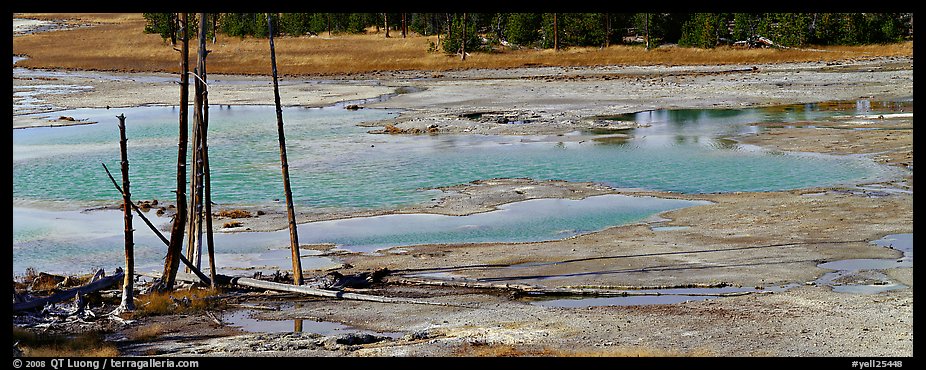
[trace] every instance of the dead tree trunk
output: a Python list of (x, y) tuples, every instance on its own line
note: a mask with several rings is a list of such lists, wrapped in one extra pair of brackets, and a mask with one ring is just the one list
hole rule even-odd
[(297, 227), (290, 183), (286, 150), (282, 111), (280, 100), (272, 27), (268, 17), (269, 38), (272, 72), (278, 131), (282, 175), (287, 209), (291, 246), (293, 269), (293, 277), (295, 285), (301, 285), (303, 280), (302, 278), (301, 259), (299, 248)]
[(402, 37), (405, 38), (406, 38), (407, 33), (406, 14), (405, 12), (401, 13), (402, 29)]
[(385, 38), (389, 38), (390, 37), (389, 33), (388, 20), (387, 13), (384, 12), (383, 15), (384, 20)]
[(438, 49), (441, 47), (441, 37), (442, 29), (439, 25), (439, 21), (437, 21), (437, 17), (436, 13), (432, 13), (432, 22), (431, 22), (434, 29), (436, 29), (437, 37), (437, 42), (435, 48)]
[(461, 38), (461, 60), (465, 60), (466, 56), (466, 13), (463, 13), (462, 17)]
[(196, 267), (201, 269), (203, 238), (203, 231), (205, 200), (205, 155), (206, 145), (205, 120), (207, 109), (205, 105), (206, 84), (205, 65), (205, 59), (208, 53), (206, 49), (206, 32), (205, 13), (199, 13), (199, 26), (197, 58), (197, 66), (193, 73), (197, 77), (194, 83), (194, 122), (192, 142), (194, 146), (192, 162), (193, 167), (191, 173), (191, 202), (187, 257)]
[(446, 17), (447, 29), (447, 37), (445, 38), (445, 42), (452, 39), (452, 34), (453, 36), (452, 29), (452, 21), (451, 14), (449, 13), (445, 13)]
[(16, 303), (12, 305), (12, 311), (14, 312), (40, 308), (48, 304), (55, 303), (74, 298), (77, 295), (82, 295), (108, 288), (126, 277), (125, 273), (118, 268), (114, 275), (101, 278), (85, 285), (56, 293), (48, 297), (31, 300), (26, 302)]
[(216, 44), (217, 32), (217, 19), (219, 15), (219, 13), (213, 13), (211, 18), (212, 22), (212, 32), (213, 30), (212, 39), (212, 44)]
[(459, 307), (467, 307), (463, 306), (445, 303), (425, 301), (403, 298), (398, 298), (378, 296), (313, 288), (305, 286), (296, 286), (242, 277), (231, 277), (231, 283), (236, 285), (269, 290), (298, 293), (321, 297), (388, 303), (414, 304), (444, 306)]
[(649, 27), (649, 13), (644, 13), (645, 21), (645, 49), (648, 51), (650, 48)]
[(611, 37), (612, 37), (611, 22), (611, 17), (610, 13), (605, 13), (605, 48), (610, 47)]
[(553, 32), (554, 46), (554, 50), (557, 51), (559, 50), (558, 35), (558, 23), (557, 19), (558, 19), (557, 13), (553, 13)]
[[(194, 100), (193, 125), (191, 142), (193, 146), (191, 163), (192, 167), (190, 173), (190, 197), (187, 233), (187, 247), (186, 256), (198, 269), (201, 265), (201, 260), (202, 204), (202, 173), (201, 142), (200, 138), (202, 117), (201, 102), (201, 92), (202, 86), (198, 80), (194, 80)], [(194, 75), (198, 76), (198, 67), (194, 69)], [(190, 272), (188, 268), (186, 272)]]
[[(211, 274), (212, 287), (215, 288), (215, 280), (216, 268), (214, 258), (214, 245), (212, 223), (211, 190), (207, 140), (208, 124), (208, 90), (206, 68), (206, 58), (209, 52), (206, 48), (206, 30), (205, 13), (201, 13), (199, 36), (198, 66), (199, 78), (197, 82), (200, 86), (198, 98), (201, 113), (197, 113), (201, 118), (199, 124), (199, 155), (201, 166), (199, 170), (201, 177), (200, 186), (202, 193), (203, 213), (200, 217), (205, 221), (206, 242)], [(200, 242), (200, 255), (201, 253), (201, 240)]]
[[(170, 246), (170, 241), (166, 238), (164, 236), (142, 212), (137, 205), (132, 202), (131, 205), (135, 212), (158, 237), (166, 246)], [(182, 262), (198, 277), (207, 285), (212, 285), (210, 279), (204, 275), (201, 271), (194, 266), (181, 253), (177, 255)], [(103, 167), (114, 186), (122, 194), (122, 189), (117, 183), (105, 163), (102, 163)]]
[(123, 113), (116, 117), (119, 119), (121, 166), (122, 177), (124, 226), (125, 254), (126, 269), (123, 284), (123, 293), (120, 306), (117, 310), (119, 312), (126, 312), (135, 310), (134, 302), (133, 298), (134, 294), (134, 239), (133, 237), (134, 231), (132, 223), (131, 199), (129, 175), (129, 165), (127, 153), (127, 140), (125, 130), (125, 117)]
[(168, 31), (171, 44), (172, 47), (176, 46), (177, 30), (177, 17), (175, 13), (168, 13)]
[(181, 25), (180, 29), (182, 46), (180, 50), (181, 56), (179, 120), (179, 128), (176, 195), (177, 210), (172, 224), (170, 241), (168, 248), (161, 282), (158, 290), (172, 290), (182, 254), (182, 250), (187, 209), (185, 189), (186, 183), (186, 162), (188, 121), (188, 57), (189, 53), (187, 13), (180, 13)]

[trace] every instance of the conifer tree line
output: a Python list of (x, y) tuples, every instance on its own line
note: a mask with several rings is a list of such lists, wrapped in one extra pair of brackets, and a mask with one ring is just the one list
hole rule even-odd
[[(275, 36), (358, 34), (371, 29), (379, 32), (388, 27), (387, 37), (406, 37), (407, 32), (428, 36), (440, 35), (440, 45), (432, 45), (432, 49), (453, 53), (458, 52), (463, 42), (467, 51), (486, 51), (500, 47), (527, 48), (561, 48), (573, 46), (607, 46), (640, 42), (644, 38), (651, 45), (672, 44), (689, 47), (711, 48), (739, 41), (765, 37), (780, 45), (794, 47), (813, 45), (855, 45), (897, 42), (912, 39), (913, 13), (465, 13), (425, 13), (277, 13), (270, 15)], [(219, 34), (234, 37), (268, 37), (267, 13), (216, 13), (207, 15)], [(175, 43), (176, 13), (143, 13), (147, 21), (145, 32), (159, 34), (166, 40)]]

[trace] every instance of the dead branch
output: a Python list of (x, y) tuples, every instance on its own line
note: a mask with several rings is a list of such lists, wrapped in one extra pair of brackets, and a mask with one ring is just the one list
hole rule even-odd
[[(551, 288), (524, 284), (506, 284), (488, 283), (476, 281), (463, 281), (435, 280), (411, 278), (404, 278), (400, 279), (391, 279), (386, 283), (402, 285), (452, 287), (508, 291), (516, 295), (529, 295), (536, 296), (540, 295), (553, 296), (590, 296), (605, 297), (628, 296), (646, 296), (677, 295), (673, 293), (654, 292), (645, 290), (655, 290), (693, 288), (718, 288), (730, 285), (726, 283), (708, 284), (690, 284), (667, 286), (603, 286), (597, 287), (587, 286)], [(702, 296), (734, 296), (748, 294), (752, 292), (733, 292), (731, 293), (684, 293), (679, 295)]]
[[(156, 235), (160, 238), (163, 243), (169, 247), (170, 243), (168, 240), (153, 224), (142, 212), (138, 206), (134, 202), (130, 202), (131, 206), (136, 212), (136, 213)], [(211, 285), (211, 280), (197, 268), (184, 256), (182, 254), (178, 255), (181, 262), (183, 262), (204, 284)], [(124, 193), (122, 189), (117, 183), (105, 164), (104, 162), (103, 165), (104, 169), (116, 188), (120, 193)], [(179, 215), (174, 217), (180, 217)]]
[(59, 302), (73, 298), (77, 295), (82, 295), (101, 290), (116, 284), (124, 278), (124, 273), (121, 269), (117, 269), (114, 275), (110, 276), (102, 277), (92, 282), (85, 285), (56, 293), (48, 297), (36, 299), (30, 301), (13, 304), (13, 310), (14, 312), (27, 310), (44, 307), (45, 305)]
[(342, 299), (388, 303), (415, 304), (445, 306), (471, 308), (472, 307), (445, 303), (388, 297), (370, 295), (329, 290), (271, 282), (242, 277), (231, 278), (231, 282), (236, 285), (255, 288), (278, 291), (290, 292), (322, 297)]

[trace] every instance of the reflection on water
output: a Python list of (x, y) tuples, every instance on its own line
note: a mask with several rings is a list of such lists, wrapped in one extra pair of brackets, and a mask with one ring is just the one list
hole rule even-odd
[(404, 333), (398, 332), (392, 332), (382, 333), (363, 330), (352, 327), (341, 323), (299, 318), (284, 320), (259, 320), (251, 317), (253, 312), (248, 310), (238, 310), (226, 314), (222, 317), (222, 321), (232, 326), (248, 332), (269, 333), (313, 333), (325, 336), (332, 336), (341, 334), (356, 333), (365, 333), (393, 338), (393, 339), (401, 337)]

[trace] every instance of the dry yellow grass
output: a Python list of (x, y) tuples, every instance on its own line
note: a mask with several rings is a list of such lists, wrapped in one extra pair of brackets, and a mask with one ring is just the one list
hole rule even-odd
[(153, 316), (175, 314), (186, 314), (199, 313), (208, 310), (217, 310), (221, 308), (222, 301), (211, 298), (219, 293), (217, 290), (209, 289), (191, 289), (189, 290), (179, 290), (171, 292), (155, 292), (141, 295), (136, 298), (136, 311), (132, 314), (137, 317)]
[[(637, 46), (586, 47), (561, 50), (506, 50), (489, 53), (471, 53), (464, 62), (457, 56), (427, 51), (429, 43), (438, 41), (436, 36), (427, 37), (415, 35), (405, 38), (395, 35), (388, 39), (379, 34), (327, 36), (324, 32), (320, 37), (280, 37), (275, 39), (278, 70), (281, 75), (324, 75), (396, 70), (441, 71), (474, 68), (507, 68), (527, 66), (662, 65), (700, 65), (828, 61), (881, 56), (912, 56), (912, 42), (886, 45), (850, 46), (799, 49), (734, 49), (730, 48), (704, 49), (669, 47), (647, 51)], [(31, 58), (18, 63), (23, 66), (33, 68), (54, 68), (92, 70), (150, 72), (177, 72), (179, 68), (178, 53), (157, 35), (143, 33), (145, 21), (140, 14), (29, 14), (17, 16), (48, 19), (57, 17), (97, 23), (96, 27), (21, 36), (13, 38), (13, 54), (26, 54)], [(216, 44), (206, 43), (211, 51), (208, 62), (209, 73), (270, 75), (268, 39), (230, 37), (220, 35)], [(196, 42), (192, 42), (191, 57), (195, 57)]]
[(113, 357), (121, 355), (113, 344), (105, 342), (100, 333), (84, 333), (73, 336), (68, 336), (44, 334), (37, 334), (25, 329), (13, 326), (13, 341), (19, 343), (25, 357)]
[(130, 334), (130, 339), (137, 341), (148, 341), (156, 338), (167, 332), (166, 328), (161, 324), (156, 323), (140, 327)]

